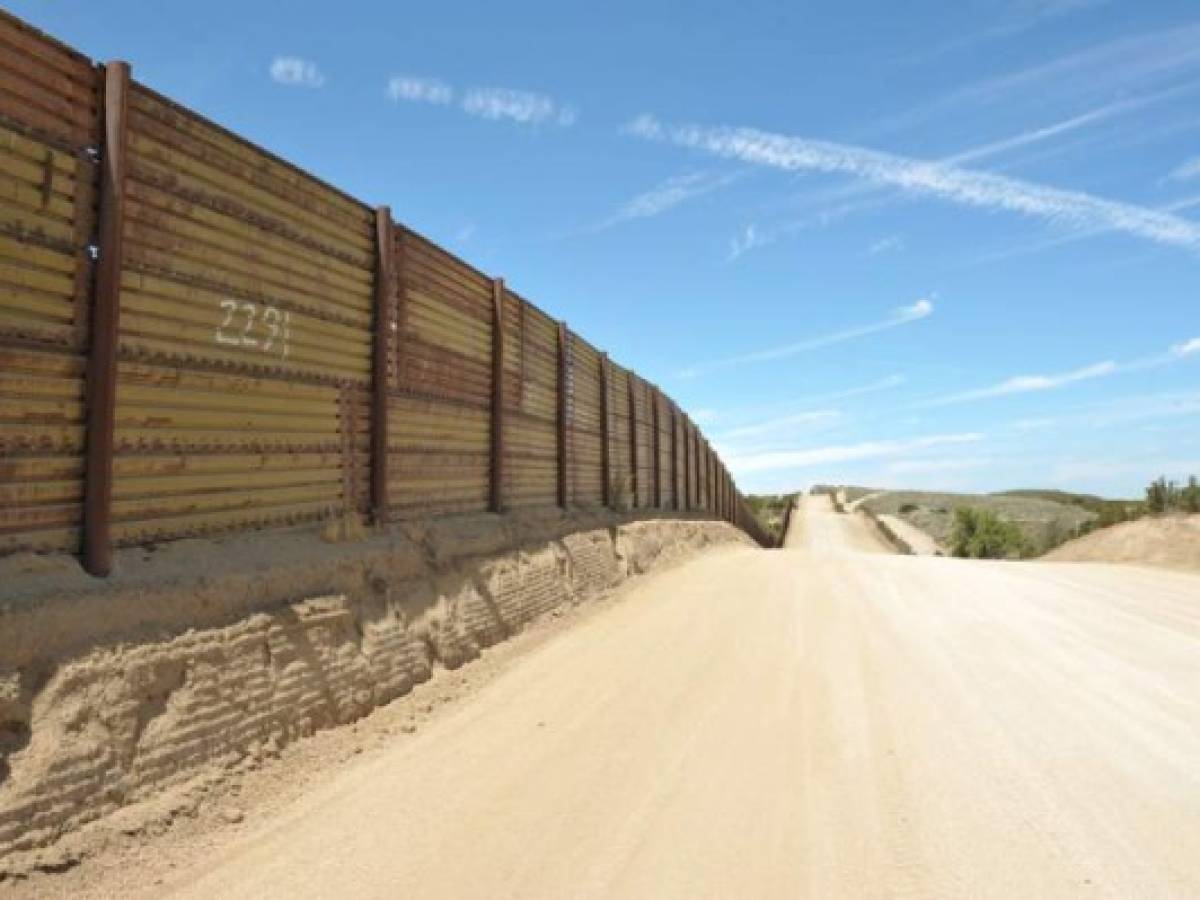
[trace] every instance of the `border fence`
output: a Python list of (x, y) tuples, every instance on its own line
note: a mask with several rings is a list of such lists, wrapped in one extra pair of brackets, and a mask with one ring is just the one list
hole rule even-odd
[(556, 506), (703, 512), (737, 524), (762, 544), (770, 543), (722, 463), (678, 404), (504, 285), (395, 221), (387, 208), (372, 208), (135, 81), (126, 63), (97, 64), (0, 10), (0, 551), (79, 552), (92, 575), (108, 574), (113, 547), (351, 516), (379, 523), (418, 516)]

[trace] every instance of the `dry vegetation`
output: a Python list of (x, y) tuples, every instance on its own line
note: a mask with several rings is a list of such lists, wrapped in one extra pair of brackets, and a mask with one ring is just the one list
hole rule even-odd
[(747, 495), (746, 500), (747, 504), (753, 512), (769, 535), (776, 543), (782, 536), (782, 532), (786, 511), (789, 505), (794, 504), (797, 494), (789, 494), (763, 495)]
[[(984, 514), (986, 529), (994, 522), (998, 525), (1004, 547), (997, 555), (1008, 556), (1037, 556), (1086, 531), (1090, 523), (1097, 518), (1097, 513), (1079, 505), (1020, 494), (966, 494), (906, 491), (880, 492), (864, 501), (863, 506), (878, 515), (895, 515), (930, 535), (940, 545), (950, 549), (955, 542), (956, 510), (963, 509)], [(858, 488), (859, 497), (872, 492)], [(993, 541), (985, 541), (990, 550)], [(960, 532), (963, 526), (960, 516)]]

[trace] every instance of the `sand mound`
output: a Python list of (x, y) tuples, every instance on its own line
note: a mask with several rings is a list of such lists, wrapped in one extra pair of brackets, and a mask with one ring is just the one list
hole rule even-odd
[(1052, 561), (1078, 561), (1135, 563), (1200, 572), (1200, 515), (1147, 518), (1110, 527), (1066, 543), (1046, 555), (1044, 559)]

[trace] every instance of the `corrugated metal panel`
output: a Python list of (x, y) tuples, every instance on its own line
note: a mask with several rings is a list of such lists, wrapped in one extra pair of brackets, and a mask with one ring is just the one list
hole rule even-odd
[(638, 443), (637, 503), (638, 507), (650, 507), (654, 506), (653, 485), (654, 462), (653, 457), (653, 427), (650, 388), (642, 379), (635, 379), (636, 425), (636, 439)]
[(398, 384), (389, 406), (389, 491), (392, 508), (405, 515), (486, 510), (490, 484), (490, 431), (492, 344), (492, 281), (458, 259), (410, 230), (399, 229), (397, 254), (402, 297), (396, 318), (399, 341)]
[(371, 212), (363, 205), (142, 86), (134, 84), (129, 97), (128, 155), (114, 448), (113, 533), (117, 544), (308, 520), (366, 509), (373, 288), (375, 261)]
[(686, 443), (688, 456), (687, 474), (688, 482), (686, 492), (688, 509), (695, 509), (698, 504), (698, 459), (696, 439), (694, 426), (688, 420), (686, 428), (687, 439)]
[(572, 422), (571, 495), (574, 505), (598, 506), (603, 504), (603, 465), (602, 450), (601, 357), (598, 351), (577, 335), (573, 335), (571, 345), (574, 400)]
[(506, 481), (504, 493), (506, 504), (514, 507), (551, 506), (557, 502), (557, 422), (558, 342), (557, 323), (531, 304), (522, 303), (518, 332), (520, 336), (519, 357), (521, 361), (520, 404), (509, 421), (506, 442), (507, 457), (504, 468)]
[(671, 406), (671, 412), (673, 447), (672, 452), (673, 456), (672, 465), (674, 469), (674, 477), (671, 482), (672, 499), (677, 501), (671, 505), (671, 509), (684, 509), (684, 492), (683, 465), (684, 457), (683, 416), (679, 414), (679, 409), (672, 401)]
[(630, 428), (629, 377), (627, 370), (615, 364), (610, 364), (610, 400), (612, 408), (612, 444), (611, 449), (613, 497), (613, 505), (618, 508), (625, 508), (632, 504), (632, 456)]
[[(368, 508), (378, 236), (374, 213), (358, 201), (140, 85), (131, 86), (127, 114), (127, 176), (112, 194), (124, 213), (114, 432), (112, 535), (119, 544), (365, 513)], [(99, 72), (86, 58), (0, 12), (0, 551), (77, 548), (80, 542), (87, 354), (99, 155)], [(393, 323), (383, 350), (388, 424), (385, 466), (392, 508), (407, 516), (484, 510), (489, 505), (493, 411), (493, 280), (415, 233), (395, 229), (393, 283), (377, 293)], [(503, 505), (552, 506), (559, 500), (559, 324), (509, 290), (504, 292)], [(674, 406), (622, 367), (610, 368), (609, 450), (612, 505), (650, 507), (657, 491), (663, 506), (714, 507), (716, 458)], [(601, 355), (582, 339), (565, 331), (567, 502), (593, 506), (603, 503)]]
[(84, 397), (91, 264), (88, 249), (94, 230), (97, 169), (89, 150), (97, 144), (97, 72), (88, 60), (0, 11), (0, 552), (19, 550), (77, 550), (80, 543)]
[(24, 130), (70, 151), (78, 151), (95, 145), (98, 119), (98, 102), (96, 74), (91, 62), (84, 56), (0, 10), (0, 116)]
[(673, 509), (674, 495), (672, 482), (671, 437), (671, 416), (669, 402), (661, 393), (656, 393), (656, 402), (658, 410), (659, 450), (659, 479), (662, 507), (666, 509)]

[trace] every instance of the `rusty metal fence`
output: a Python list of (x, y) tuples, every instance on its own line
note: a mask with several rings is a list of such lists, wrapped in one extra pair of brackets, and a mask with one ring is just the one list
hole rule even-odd
[(701, 511), (734, 523), (767, 543), (720, 460), (677, 404), (519, 295), (406, 227), (340, 191), (133, 80), (125, 63), (99, 65), (0, 11), (0, 551), (80, 551), (92, 574), (109, 572), (112, 547), (349, 516), (380, 522), (407, 517), (545, 506)]

